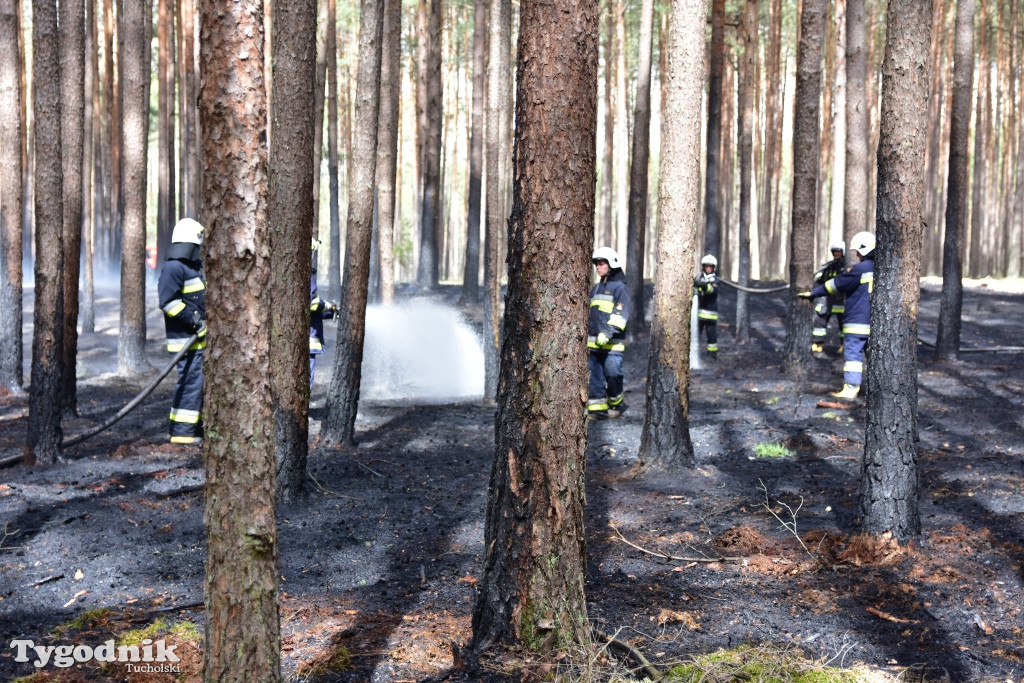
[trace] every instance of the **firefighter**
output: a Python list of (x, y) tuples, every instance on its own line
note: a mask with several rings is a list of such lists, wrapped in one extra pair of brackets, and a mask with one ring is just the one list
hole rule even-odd
[[(814, 303), (814, 311), (815, 315), (812, 333), (812, 353), (822, 353), (827, 336), (827, 329), (830, 318), (835, 315), (840, 334), (840, 342), (839, 351), (843, 352), (843, 336), (842, 331), (845, 296), (841, 291), (817, 299)], [(839, 275), (845, 268), (845, 241), (839, 240), (832, 243), (829, 248), (833, 259), (822, 266), (815, 274), (815, 283), (820, 286)]]
[(324, 320), (334, 318), (338, 308), (334, 303), (319, 297), (316, 278), (318, 257), (319, 241), (313, 237), (310, 285), (310, 305), (309, 356), (310, 378), (310, 386), (311, 392), (313, 386), (316, 356), (325, 353)]
[(706, 333), (706, 350), (713, 355), (718, 352), (717, 336), (718, 304), (718, 295), (717, 258), (708, 253), (701, 260), (701, 274), (694, 278), (694, 289), (698, 296), (698, 340), (702, 331)]
[(858, 396), (862, 380), (864, 353), (870, 330), (870, 298), (873, 287), (873, 260), (876, 243), (874, 235), (867, 232), (859, 232), (852, 238), (850, 247), (857, 262), (849, 269), (822, 284), (816, 285), (812, 291), (799, 293), (800, 297), (807, 299), (842, 292), (846, 297), (842, 331), (844, 336), (844, 388), (832, 395), (844, 399), (852, 399)]
[(203, 393), (203, 350), (206, 345), (206, 314), (205, 303), (206, 283), (202, 268), (201, 247), (204, 230), (203, 226), (191, 218), (183, 218), (174, 226), (166, 261), (159, 276), (158, 289), (159, 303), (163, 312), (167, 339), (166, 349), (171, 355), (178, 354), (193, 335), (198, 335), (198, 340), (192, 343), (187, 352), (177, 363), (178, 378), (170, 413), (170, 442), (178, 444), (201, 444), (203, 433), (202, 417)]
[(588, 420), (601, 420), (611, 417), (618, 417), (627, 409), (624, 400), (624, 381), (622, 367), (622, 355), (625, 349), (625, 329), (630, 313), (630, 301), (622, 265), (617, 253), (609, 247), (601, 247), (594, 252), (592, 258), (599, 280), (592, 290), (588, 320), (589, 378)]

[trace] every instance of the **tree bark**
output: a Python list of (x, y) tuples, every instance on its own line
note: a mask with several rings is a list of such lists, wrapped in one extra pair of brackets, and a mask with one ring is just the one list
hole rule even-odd
[(946, 225), (943, 243), (943, 282), (934, 358), (942, 360), (959, 360), (963, 292), (962, 283), (963, 271), (961, 256), (967, 220), (968, 154), (974, 62), (973, 36), (975, 0), (958, 0), (955, 33), (953, 92), (951, 107), (951, 123), (945, 220)]
[(56, 0), (33, 0), (33, 117), (35, 128), (35, 236), (34, 299), (31, 380), (29, 399), (28, 448), (42, 464), (54, 464), (61, 456), (61, 410), (60, 391), (62, 377), (64, 300), (63, 201), (61, 129), (62, 116), (60, 54)]
[(608, 246), (612, 245), (614, 218), (614, 164), (615, 158), (614, 137), (616, 109), (615, 105), (614, 72), (616, 63), (615, 56), (615, 39), (614, 9), (616, 0), (606, 0), (605, 37), (603, 61), (604, 65), (604, 110), (603, 135), (604, 151), (602, 157), (602, 166), (600, 190), (600, 222), (597, 243)]
[(496, 400), (500, 365), (499, 358), (501, 339), (501, 280), (503, 268), (501, 258), (501, 236), (505, 228), (507, 216), (505, 205), (507, 175), (504, 163), (504, 147), (508, 134), (505, 106), (510, 79), (509, 68), (510, 64), (511, 0), (489, 0), (486, 114), (486, 201), (484, 279), (486, 288), (483, 311), (483, 331), (485, 366), (485, 400)]
[(121, 127), (123, 158), (122, 168), (124, 208), (121, 247), (121, 298), (118, 346), (118, 367), (120, 373), (138, 373), (150, 368), (145, 355), (146, 324), (145, 315), (145, 262), (147, 165), (150, 74), (150, 47), (147, 41), (148, 4), (128, 0), (121, 3), (119, 42), (119, 55), (124, 119)]
[(201, 179), (198, 114), (196, 106), (196, 74), (197, 70), (195, 48), (195, 16), (193, 3), (184, 0), (180, 0), (179, 33), (180, 58), (177, 66), (180, 70), (179, 83), (179, 115), (181, 170), (178, 196), (180, 201), (179, 216), (197, 217), (200, 213), (200, 203), (199, 199)]
[(874, 535), (889, 532), (902, 543), (920, 533), (918, 502), (920, 481), (917, 465), (918, 429), (916, 346), (920, 286), (919, 282), (924, 218), (924, 159), (927, 142), (927, 120), (931, 3), (914, 0), (890, 0), (887, 15), (887, 38), (882, 73), (882, 106), (878, 152), (877, 243), (875, 254), (875, 280), (871, 300), (871, 319), (876, 322), (868, 343), (868, 391), (864, 458), (860, 495), (861, 529)]
[(384, 0), (361, 0), (355, 123), (353, 156), (362, 163), (356, 164), (350, 177), (345, 256), (345, 274), (340, 308), (333, 374), (327, 397), (326, 414), (322, 424), (321, 437), (328, 444), (354, 445), (355, 425), (358, 407), (362, 365), (371, 242), (379, 108), (380, 100), (381, 44), (384, 7)]
[(668, 51), (668, 63), (663, 75), (665, 82), (661, 136), (658, 245), (654, 309), (648, 365), (645, 415), (637, 466), (641, 470), (694, 466), (694, 453), (689, 433), (690, 337), (690, 309), (693, 296), (692, 278), (695, 274), (697, 233), (700, 214), (700, 170), (701, 98), (704, 70), (706, 0), (673, 0), (667, 39), (661, 48)]
[(591, 642), (584, 595), (585, 537), (583, 526), (585, 451), (586, 322), (591, 252), (594, 230), (598, 7), (596, 0), (541, 2), (525, 0), (520, 9), (513, 203), (509, 227), (509, 280), (496, 426), (495, 457), (490, 483), (485, 534), (486, 560), (473, 616), (473, 648), (478, 651), (495, 641), (513, 641), (544, 650)]
[(321, 175), (325, 96), (327, 65), (327, 2), (323, 0), (317, 0), (317, 41), (316, 46), (317, 56), (314, 110), (313, 181), (313, 237), (319, 237), (321, 184)]
[(99, 155), (97, 148), (100, 111), (99, 107), (97, 29), (96, 3), (85, 3), (85, 31), (84, 48), (85, 60), (84, 87), (83, 159), (82, 168), (83, 188), (82, 264), (83, 270), (83, 286), (79, 317), (83, 333), (93, 333), (95, 329), (95, 272), (94, 267), (95, 253), (96, 207), (100, 174)]
[(327, 0), (327, 89), (329, 204), (329, 218), (328, 297), (337, 302), (341, 293), (341, 280), (340, 245), (341, 241), (338, 130), (339, 123), (338, 98), (338, 73), (336, 11), (336, 0)]
[(990, 99), (988, 70), (992, 67), (989, 62), (990, 49), (991, 19), (988, 3), (982, 2), (979, 8), (978, 24), (980, 31), (978, 38), (978, 51), (979, 77), (975, 115), (972, 194), (970, 216), (970, 237), (967, 245), (967, 269), (971, 277), (978, 278), (987, 274), (986, 263), (988, 255), (984, 238), (986, 227), (986, 214), (985, 201), (989, 180), (988, 168), (990, 160), (986, 153), (987, 146), (986, 139), (991, 133), (990, 118)]
[(157, 29), (158, 51), (158, 107), (157, 217), (157, 263), (162, 264), (165, 259), (166, 251), (170, 244), (172, 227), (175, 221), (174, 179), (174, 73), (174, 24), (171, 0), (157, 0), (158, 6)]
[(482, 206), (481, 191), (483, 163), (484, 113), (484, 98), (486, 59), (486, 33), (487, 5), (486, 0), (474, 0), (473, 62), (471, 127), (469, 145), (469, 169), (467, 215), (467, 236), (461, 300), (466, 303), (475, 303), (479, 297), (480, 237), (480, 222)]
[(59, 24), (61, 48), (61, 112), (63, 198), (64, 299), (62, 369), (60, 398), (63, 416), (77, 417), (77, 358), (80, 264), (83, 206), (84, 84), (85, 79), (84, 22), (84, 3), (80, 0), (61, 0)]
[(725, 9), (725, 0), (712, 0), (711, 20), (712, 24), (709, 69), (709, 86), (707, 102), (707, 121), (705, 187), (704, 213), (705, 227), (704, 251), (715, 256), (724, 262), (721, 252), (721, 190), (720, 186), (722, 133), (722, 82), (725, 52), (724, 31)]
[(21, 31), (21, 21), (16, 0), (0, 0), (0, 260), (0, 364), (0, 388), (11, 393), (21, 393), (23, 380), (22, 303), (23, 290), (22, 239), (22, 205), (23, 191), (21, 89), (21, 77), (22, 65), (19, 58), (18, 42)]
[(278, 552), (275, 507), (275, 458), (271, 374), (252, 370), (271, 365), (271, 238), (268, 224), (267, 121), (264, 69), (263, 6), (261, 0), (247, 0), (228, 5), (211, 0), (200, 0), (200, 83), (199, 106), (203, 156), (203, 210), (207, 231), (203, 254), (208, 280), (207, 308), (209, 324), (204, 411), (207, 437), (203, 447), (206, 466), (205, 513), (208, 553), (205, 592), (206, 615), (204, 681), (280, 681), (280, 628), (278, 594)]
[(819, 128), (822, 46), (827, 0), (804, 0), (800, 18), (800, 38), (798, 47), (796, 92), (793, 139), (800, 142), (794, 145), (789, 276), (790, 294), (788, 306), (785, 357), (787, 371), (792, 374), (798, 386), (802, 385), (811, 365), (810, 343), (812, 322), (810, 307), (795, 294), (811, 290), (814, 269), (813, 256), (814, 231), (816, 223), (816, 206), (820, 135)]
[(869, 113), (866, 96), (867, 80), (867, 63), (865, 43), (865, 25), (866, 21), (865, 0), (847, 0), (846, 21), (846, 71), (847, 77), (846, 100), (846, 159), (843, 236), (848, 245), (855, 234), (868, 229), (870, 158), (869, 151)]
[[(309, 275), (312, 266), (310, 244), (313, 231), (313, 167), (310, 161), (313, 154), (316, 69), (316, 0), (275, 0), (273, 4), (273, 83), (275, 94), (271, 102), (271, 124), (268, 209), (270, 246), (273, 257), (270, 276), (271, 314), (270, 355), (274, 421), (274, 438), (277, 454), (277, 492), (284, 499), (296, 498), (304, 493), (308, 444), (309, 386), (308, 336), (309, 324)], [(308, 201), (295, 201), (295, 197), (307, 197)]]
[(380, 277), (381, 303), (388, 305), (394, 302), (394, 237), (396, 196), (400, 195), (400, 187), (396, 183), (399, 152), (400, 97), (401, 85), (401, 0), (385, 0), (382, 34), (381, 83), (376, 176)]
[[(738, 283), (746, 288), (750, 283), (751, 259), (750, 251), (751, 211), (753, 199), (753, 102), (755, 98), (755, 78), (758, 37), (757, 32), (758, 5), (757, 0), (746, 0), (740, 28), (740, 38), (744, 47), (739, 64), (739, 85), (738, 92), (739, 126), (738, 137), (739, 151), (740, 193), (738, 246), (739, 250), (739, 262)], [(737, 293), (735, 337), (738, 344), (750, 342), (749, 293), (740, 289)]]
[(426, 126), (423, 150), (420, 239), (419, 259), (417, 271), (417, 283), (422, 290), (431, 291), (437, 288), (439, 281), (439, 240), (441, 177), (441, 152), (443, 113), (442, 105), (441, 38), (442, 0), (421, 0), (429, 3), (426, 33), (419, 38), (425, 42), (425, 70), (420, 76), (424, 84)]
[(630, 274), (627, 280), (631, 305), (630, 317), (627, 328), (632, 337), (646, 327), (644, 312), (644, 259), (646, 251), (648, 180), (650, 145), (650, 99), (654, 4), (653, 0), (642, 0), (638, 44), (638, 60), (631, 161), (630, 168), (626, 264)]
[(615, 228), (614, 239), (610, 245), (621, 255), (625, 255), (627, 247), (629, 200), (629, 168), (630, 160), (628, 108), (627, 68), (626, 64), (625, 7), (624, 0), (611, 0), (614, 14), (615, 70), (615, 114), (614, 137), (615, 156), (618, 162), (614, 167)]
[(758, 230), (759, 244), (762, 255), (761, 277), (775, 277), (777, 257), (771, 247), (777, 226), (773, 226), (773, 196), (777, 204), (779, 170), (780, 166), (779, 153), (781, 132), (780, 99), (780, 77), (781, 25), (781, 0), (770, 0), (771, 9), (765, 58), (765, 74), (766, 90), (765, 99), (764, 170), (758, 216)]

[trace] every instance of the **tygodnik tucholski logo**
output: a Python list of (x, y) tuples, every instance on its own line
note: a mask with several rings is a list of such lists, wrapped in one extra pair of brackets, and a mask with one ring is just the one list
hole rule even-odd
[(115, 646), (115, 641), (111, 639), (95, 648), (85, 645), (35, 645), (34, 640), (18, 639), (11, 642), (9, 647), (16, 650), (14, 661), (23, 663), (31, 661), (30, 654), (34, 655), (35, 660), (32, 664), (37, 668), (43, 668), (52, 662), (53, 667), (67, 668), (77, 663), (83, 663), (91, 661), (126, 663), (128, 672), (139, 672), (154, 673), (160, 672), (181, 673), (181, 667), (174, 665), (181, 660), (175, 653), (176, 645), (167, 646), (163, 639), (155, 641), (146, 638), (136, 645), (125, 645)]

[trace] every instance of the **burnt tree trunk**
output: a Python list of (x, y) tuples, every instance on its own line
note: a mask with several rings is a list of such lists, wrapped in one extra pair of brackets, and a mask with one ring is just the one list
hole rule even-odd
[(961, 257), (967, 222), (968, 156), (974, 59), (973, 41), (974, 15), (974, 0), (958, 0), (955, 35), (953, 84), (945, 225), (942, 272), (943, 280), (935, 353), (935, 359), (954, 360), (959, 359), (963, 292), (962, 282), (963, 270)]
[(900, 542), (909, 540), (920, 532), (919, 508), (917, 371), (916, 356), (921, 257), (924, 220), (924, 161), (927, 142), (927, 119), (931, 4), (914, 0), (890, 0), (887, 13), (887, 37), (882, 72), (882, 104), (878, 150), (877, 237), (875, 280), (871, 300), (871, 318), (875, 322), (869, 342), (866, 369), (869, 386), (860, 499), (861, 529), (872, 534), (891, 532)]
[(664, 74), (666, 95), (663, 104), (657, 267), (654, 308), (649, 357), (644, 422), (638, 459), (640, 470), (694, 466), (694, 453), (689, 433), (690, 335), (690, 309), (693, 296), (692, 280), (695, 275), (697, 231), (700, 215), (700, 109), (704, 62), (706, 0), (673, 0), (667, 39), (662, 48), (668, 51), (668, 64)]
[(423, 81), (426, 127), (421, 171), (422, 181), (419, 262), (417, 272), (417, 283), (421, 289), (429, 291), (437, 288), (439, 281), (439, 241), (441, 177), (441, 153), (443, 113), (442, 104), (441, 41), (442, 0), (423, 0), (430, 3), (427, 19), (427, 32), (418, 38), (425, 42), (425, 70), (420, 76)]
[(848, 245), (855, 234), (868, 229), (869, 187), (870, 174), (869, 133), (869, 111), (866, 98), (867, 80), (867, 60), (865, 42), (866, 19), (865, 0), (848, 0), (846, 14), (847, 47), (846, 52), (846, 163), (844, 201), (844, 219), (843, 234)]
[(62, 437), (60, 392), (62, 376), (64, 299), (62, 154), (61, 147), (61, 79), (57, 8), (55, 0), (33, 0), (33, 119), (35, 123), (35, 205), (35, 268), (31, 384), (29, 400), (28, 447), (42, 464), (52, 464), (60, 458)]
[(0, 260), (0, 371), (0, 387), (10, 393), (21, 393), (23, 380), (22, 303), (23, 285), (22, 246), (22, 208), (23, 189), (21, 91), (21, 65), (18, 46), (21, 24), (17, 0), (0, 0)]
[(394, 302), (394, 234), (397, 187), (396, 183), (399, 151), (400, 99), (401, 79), (401, 0), (385, 0), (381, 46), (380, 104), (378, 130), (376, 176), (378, 243), (380, 270), (380, 286), (381, 302), (386, 305)]
[(478, 650), (495, 641), (523, 643), (542, 650), (552, 650), (570, 643), (591, 643), (584, 591), (585, 551), (584, 517), (586, 330), (591, 251), (594, 235), (598, 6), (597, 0), (541, 2), (525, 0), (520, 7), (513, 203), (509, 227), (509, 277), (496, 422), (495, 457), (490, 480), (485, 533), (486, 558), (473, 616), (473, 647)]
[[(738, 244), (739, 248), (738, 283), (749, 287), (751, 267), (750, 240), (753, 179), (753, 104), (755, 97), (755, 79), (757, 44), (757, 21), (758, 5), (757, 0), (746, 0), (740, 28), (740, 38), (745, 49), (740, 57), (738, 94), (739, 124), (738, 134), (740, 187), (739, 224)], [(735, 338), (738, 343), (750, 342), (749, 293), (739, 289), (737, 293)]]
[[(314, 139), (314, 86), (316, 82), (316, 0), (274, 0), (272, 25), (274, 53), (272, 81), (275, 93), (271, 103), (271, 124), (268, 208), (270, 248), (273, 255), (270, 287), (272, 312), (270, 345), (275, 447), (277, 451), (277, 492), (284, 500), (302, 495), (307, 472), (309, 397), (309, 362), (308, 358), (310, 246), (313, 229), (313, 167), (311, 163)], [(305, 196), (308, 201), (295, 201)]]
[(787, 370), (794, 378), (798, 386), (802, 385), (811, 364), (810, 344), (812, 321), (810, 307), (796, 293), (811, 290), (814, 270), (813, 255), (820, 139), (819, 128), (822, 48), (827, 0), (805, 0), (800, 15), (800, 38), (798, 48), (793, 140), (800, 142), (794, 144), (789, 277), (790, 286), (786, 328), (785, 361)]
[(322, 423), (321, 437), (326, 443), (353, 445), (361, 379), (371, 244), (380, 94), (381, 46), (384, 0), (362, 0), (360, 10), (359, 53), (356, 92), (353, 156), (362, 162), (354, 165), (349, 181), (349, 203), (347, 219), (345, 258), (345, 275), (338, 319), (338, 329), (333, 372), (326, 403), (326, 415)]
[(210, 328), (205, 364), (204, 421), (207, 435), (203, 447), (206, 476), (204, 517), (208, 551), (205, 591), (206, 616), (204, 662), (204, 681), (280, 681), (280, 627), (278, 593), (278, 551), (275, 509), (275, 457), (271, 373), (253, 370), (271, 365), (271, 239), (268, 226), (267, 119), (264, 68), (263, 3), (259, 0), (243, 0), (229, 5), (211, 0), (201, 0), (199, 113), (203, 155), (203, 214), (208, 234), (203, 247), (208, 282), (207, 307)]
[(650, 145), (650, 99), (654, 4), (652, 0), (641, 0), (636, 95), (634, 109), (632, 152), (630, 166), (626, 264), (631, 276), (627, 279), (631, 306), (630, 317), (627, 328), (631, 337), (645, 328), (644, 305), (644, 258), (646, 251), (648, 180)]
[(724, 26), (725, 16), (725, 0), (711, 0), (711, 36), (709, 70), (709, 87), (707, 101), (707, 134), (704, 213), (705, 223), (704, 251), (717, 257), (724, 263), (721, 247), (721, 190), (720, 186), (722, 133), (722, 84), (725, 55)]

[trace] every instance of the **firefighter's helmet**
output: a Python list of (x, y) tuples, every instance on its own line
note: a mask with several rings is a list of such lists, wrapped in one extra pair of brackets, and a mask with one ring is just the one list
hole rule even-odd
[(179, 220), (173, 228), (171, 240), (172, 243), (188, 243), (196, 245), (201, 245), (203, 239), (204, 229), (202, 225), (194, 219), (186, 217)]
[(609, 247), (601, 247), (593, 251), (592, 262), (603, 260), (607, 262), (611, 268), (622, 268), (622, 264), (616, 251)]
[(716, 257), (710, 254), (706, 254), (701, 260), (701, 266), (710, 265), (717, 269), (718, 261)]
[(829, 247), (829, 252), (839, 251), (845, 255), (845, 242), (842, 240), (836, 240), (831, 243)]
[(873, 252), (876, 246), (876, 241), (875, 236), (867, 232), (859, 232), (851, 239), (851, 249), (858, 252), (863, 257), (867, 257)]

